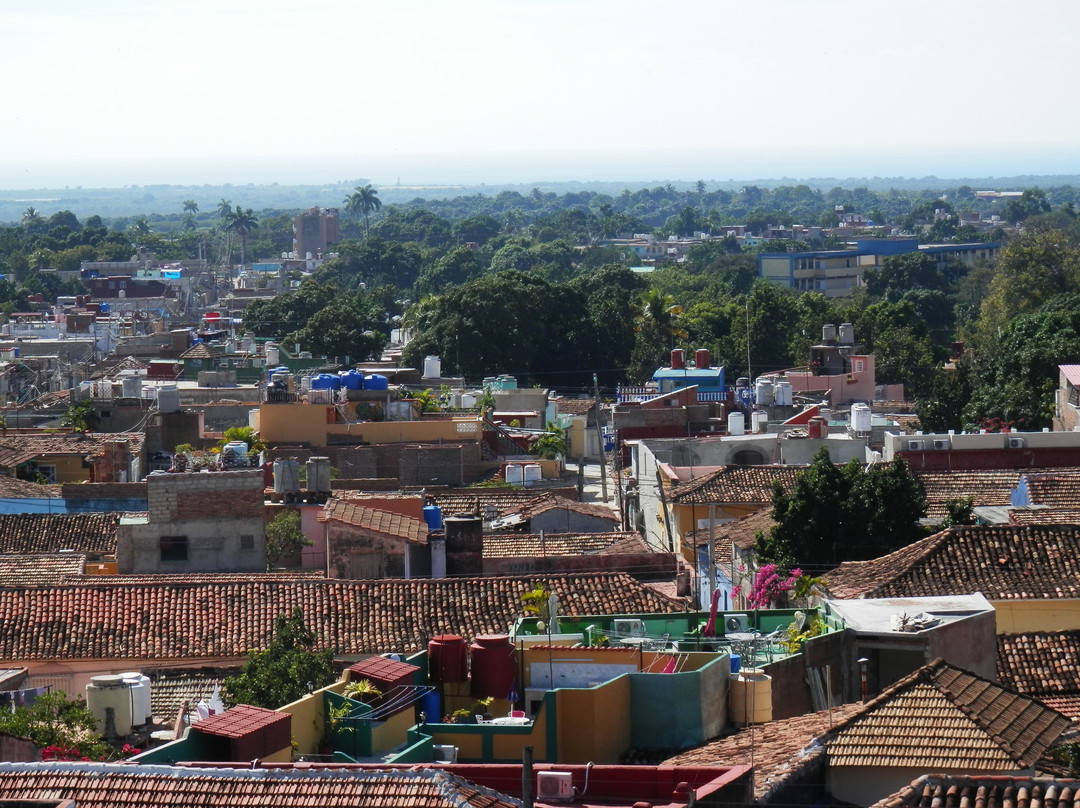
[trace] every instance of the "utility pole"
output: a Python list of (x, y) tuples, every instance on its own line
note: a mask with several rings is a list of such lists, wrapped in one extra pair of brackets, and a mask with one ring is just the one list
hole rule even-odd
[(594, 398), (596, 413), (596, 428), (599, 441), (600, 456), (601, 460), (600, 467), (602, 494), (603, 502), (607, 503), (609, 499), (607, 485), (606, 454), (604, 446), (604, 438), (602, 430), (601, 417), (602, 412), (598, 386), (598, 379), (595, 373), (593, 374), (594, 390)]

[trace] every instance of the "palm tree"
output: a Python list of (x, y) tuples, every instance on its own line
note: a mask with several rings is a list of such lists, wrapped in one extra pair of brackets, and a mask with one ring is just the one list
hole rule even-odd
[(218, 215), (220, 219), (227, 220), (232, 215), (233, 211), (231, 201), (223, 199), (217, 204)]
[(370, 213), (380, 210), (382, 203), (377, 195), (378, 191), (369, 184), (364, 186), (357, 186), (352, 194), (346, 197), (344, 201), (346, 212), (355, 218), (358, 214), (363, 216), (365, 223), (365, 238), (370, 230)]
[(231, 265), (231, 256), (232, 234), (228, 227), (228, 223), (233, 215), (233, 209), (230, 201), (223, 198), (217, 204), (218, 217), (222, 220), (222, 226), (226, 233), (225, 245), (226, 261), (226, 265)]
[(241, 264), (246, 264), (246, 239), (249, 233), (258, 227), (258, 220), (251, 208), (243, 209), (237, 205), (229, 217), (225, 228), (227, 232), (239, 234), (241, 244)]
[(41, 216), (39, 212), (32, 206), (29, 206), (23, 214), (23, 221), (30, 224), (40, 220)]
[(674, 298), (657, 287), (653, 287), (642, 295), (638, 309), (638, 330), (652, 331), (656, 335), (667, 337), (669, 344), (669, 350), (673, 348), (675, 337), (686, 338), (687, 332), (681, 327), (683, 308), (676, 304)]
[(183, 201), (183, 211), (194, 216), (199, 212), (199, 206), (197, 202), (191, 199)]

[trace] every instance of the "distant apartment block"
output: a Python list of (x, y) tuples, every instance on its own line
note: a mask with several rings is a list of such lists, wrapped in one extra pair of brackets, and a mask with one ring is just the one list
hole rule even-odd
[(294, 243), (296, 258), (316, 257), (339, 239), (339, 218), (337, 209), (331, 208), (324, 209), (316, 206), (294, 218)]
[(816, 291), (828, 297), (843, 296), (862, 286), (865, 270), (879, 267), (885, 257), (917, 252), (935, 256), (941, 265), (952, 260), (970, 267), (980, 260), (991, 261), (995, 259), (999, 245), (994, 243), (919, 245), (916, 239), (866, 239), (857, 241), (854, 249), (760, 254), (758, 258), (759, 276), (784, 287), (801, 291)]

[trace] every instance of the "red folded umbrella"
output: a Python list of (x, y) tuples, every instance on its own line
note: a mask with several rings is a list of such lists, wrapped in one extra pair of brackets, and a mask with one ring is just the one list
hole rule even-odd
[(710, 615), (707, 623), (702, 631), (703, 636), (712, 637), (716, 637), (716, 620), (718, 609), (719, 600), (721, 593), (719, 589), (713, 591), (711, 600)]

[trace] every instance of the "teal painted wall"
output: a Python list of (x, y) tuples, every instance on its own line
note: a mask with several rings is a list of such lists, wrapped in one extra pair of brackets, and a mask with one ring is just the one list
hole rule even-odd
[(631, 744), (638, 747), (666, 747), (681, 748), (700, 744), (719, 733), (726, 720), (727, 677), (731, 668), (728, 656), (723, 656), (699, 670), (682, 673), (660, 674), (630, 674), (632, 719)]

